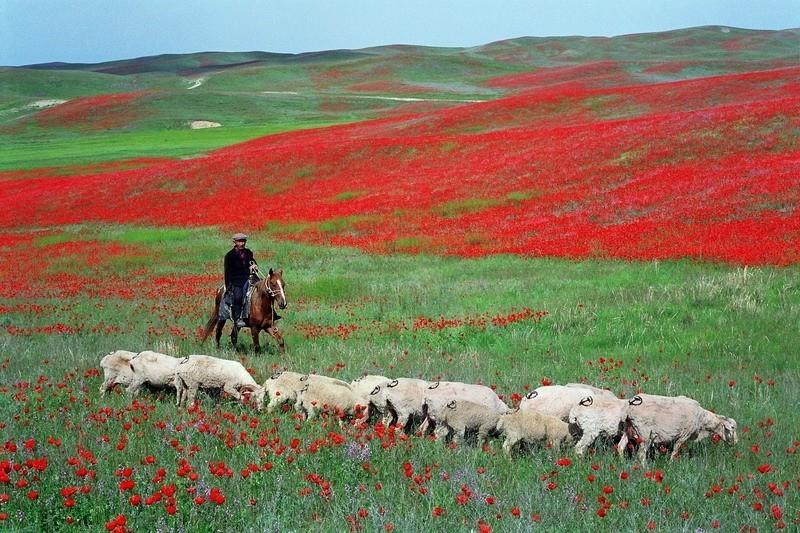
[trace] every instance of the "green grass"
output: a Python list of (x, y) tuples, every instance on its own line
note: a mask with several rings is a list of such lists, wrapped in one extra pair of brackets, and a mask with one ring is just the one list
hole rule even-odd
[(65, 134), (45, 140), (30, 136), (0, 136), (0, 140), (9, 149), (0, 154), (0, 170), (23, 169), (52, 166), (73, 165), (146, 157), (187, 157), (202, 156), (205, 152), (261, 136), (307, 127), (323, 127), (329, 123), (309, 123), (305, 124), (277, 124), (258, 126), (225, 127), (196, 130), (185, 129), (179, 130), (144, 131), (127, 133)]
[[(301, 245), (252, 234), (249, 243), (262, 267), (284, 268), (289, 304), (280, 325), (289, 350), (282, 359), (272, 343), (264, 355), (249, 354), (250, 338), (239, 338), (244, 351), (234, 351), (225, 337), (221, 349), (199, 345), (192, 333), (206, 318), (223, 254), (228, 246), (227, 234), (214, 229), (73, 226), (35, 243), (45, 258), (50, 244), (94, 239), (135, 246), (149, 258), (120, 256), (94, 267), (78, 256), (50, 257), (51, 269), (98, 278), (98, 286), (66, 299), (51, 297), (38, 281), (23, 299), (0, 299), (0, 309), (19, 304), (43, 305), (42, 311), (0, 313), (0, 326), (36, 327), (56, 323), (85, 326), (83, 333), (0, 335), (0, 361), (6, 359), (0, 405), (3, 441), (36, 438), (35, 456), (48, 455), (49, 467), (32, 486), (41, 493), (37, 502), (28, 501), (23, 490), (5, 486), (12, 499), (0, 509), (10, 513), (4, 528), (63, 529), (67, 514), (93, 530), (121, 512), (135, 528), (343, 530), (352, 514), (369, 531), (391, 523), (398, 531), (471, 529), (481, 518), (498, 530), (529, 530), (532, 514), (540, 514), (544, 530), (643, 530), (651, 519), (663, 530), (709, 529), (714, 519), (727, 531), (743, 525), (771, 529), (770, 505), (780, 505), (789, 526), (800, 503), (794, 482), (798, 459), (785, 451), (796, 438), (799, 380), (796, 329), (800, 319), (800, 271), (796, 268), (742, 268), (690, 262), (650, 262), (535, 260), (506, 256), (476, 259), (417, 256), (369, 256), (354, 250)], [(512, 461), (467, 445), (453, 450), (415, 436), (384, 448), (352, 428), (297, 422), (289, 414), (257, 414), (245, 407), (204, 397), (201, 404), (215, 433), (200, 431), (196, 415), (175, 412), (169, 395), (145, 395), (134, 405), (122, 394), (98, 397), (99, 377), (83, 377), (107, 351), (119, 348), (242, 358), (262, 381), (278, 366), (301, 371), (315, 371), (349, 380), (364, 373), (446, 379), (495, 384), (501, 394), (522, 393), (545, 378), (561, 383), (583, 379), (629, 396), (641, 388), (651, 393), (685, 394), (738, 421), (742, 441), (735, 447), (707, 442), (691, 445), (675, 464), (657, 457), (650, 467), (664, 472), (663, 485), (648, 479), (632, 459), (618, 459), (601, 446), (589, 460), (538, 448)], [(166, 469), (164, 482), (178, 485), (178, 512), (168, 517), (162, 503), (132, 508), (113, 471), (123, 466), (134, 467), (135, 492), (146, 498), (161, 486), (150, 481), (158, 466)], [(64, 463), (79, 443), (99, 457), (90, 494), (77, 496), (75, 508), (63, 508), (60, 488), (81, 482)], [(220, 487), (228, 500), (223, 506), (193, 504), (183, 491), (197, 484), (175, 474), (178, 458), (188, 459), (200, 476), (199, 487)], [(303, 453), (235, 443), (242, 430), (256, 442), (261, 434), (287, 444), (296, 437)], [(548, 311), (540, 321), (524, 320), (502, 327), (490, 320), (525, 308)], [(602, 486), (612, 486), (612, 507), (603, 520), (595, 515)], [(175, 293), (152, 292), (155, 276), (176, 276)], [(233, 469), (232, 479), (210, 476), (207, 461), (223, 461)], [(332, 484), (332, 496), (326, 500), (306, 477), (314, 472)], [(206, 288), (198, 293), (181, 277), (212, 274)], [(238, 472), (248, 464), (270, 462), (274, 467), (242, 479)], [(418, 317), (450, 320), (448, 327), (413, 328)], [(11, 386), (40, 376), (48, 376), (41, 392)], [(479, 497), (462, 506), (454, 500), (464, 484)], [(781, 498), (770, 493), (767, 482), (791, 482)], [(765, 492), (765, 512), (752, 511), (755, 489)], [(103, 291), (121, 285), (134, 291), (128, 300)], [(405, 461), (422, 477), (420, 485), (402, 475)], [(329, 431), (344, 433), (347, 440), (341, 447), (328, 442)], [(91, 333), (98, 324), (119, 326), (115, 333)], [(563, 468), (553, 465), (558, 456), (570, 457), (573, 465)], [(60, 449), (45, 444), (49, 435), (63, 439)], [(364, 443), (369, 451), (347, 450), (353, 440)], [(769, 462), (774, 471), (761, 475), (755, 467)], [(146, 455), (156, 456), (157, 465), (141, 465)], [(115, 447), (121, 435), (128, 435), (124, 451)], [(96, 416), (102, 408), (112, 409), (107, 421)], [(436, 505), (446, 509), (443, 517), (431, 517)], [(315, 439), (320, 447), (316, 454), (306, 451)], [(225, 434), (234, 435), (233, 447), (225, 446)], [(722, 493), (703, 496), (717, 483)], [(21, 389), (27, 401), (12, 398)], [(760, 428), (768, 416), (775, 425)], [(521, 519), (509, 513), (519, 506)], [(426, 494), (408, 489), (423, 486)]]

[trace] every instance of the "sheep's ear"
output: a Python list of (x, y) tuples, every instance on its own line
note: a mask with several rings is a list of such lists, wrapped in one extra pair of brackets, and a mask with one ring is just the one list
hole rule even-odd
[(274, 373), (273, 373), (270, 379), (276, 379), (284, 372), (282, 371), (278, 371)]
[(637, 406), (642, 404), (643, 400), (640, 395), (636, 395), (628, 401), (629, 405), (633, 406)]
[(534, 391), (529, 392), (525, 397), (530, 400), (538, 396), (538, 391), (534, 390)]
[(428, 387), (429, 391), (430, 390), (436, 389), (440, 385), (440, 381), (436, 381), (436, 382)]
[(592, 405), (593, 401), (593, 397), (589, 396), (579, 401), (579, 405), (584, 406), (588, 406)]
[(397, 379), (395, 379), (391, 381), (387, 386), (391, 388), (396, 387), (398, 384), (399, 383)]
[(448, 408), (451, 409), (455, 409), (456, 407), (456, 402), (455, 400), (451, 400), (447, 405)]
[(283, 271), (283, 269), (279, 269), (277, 273), (280, 277), (282, 277)]
[(377, 395), (380, 390), (380, 386), (378, 385), (377, 387), (376, 385), (370, 394), (371, 395)]
[(271, 267), (269, 270), (269, 275), (271, 278), (274, 274), (273, 270)]

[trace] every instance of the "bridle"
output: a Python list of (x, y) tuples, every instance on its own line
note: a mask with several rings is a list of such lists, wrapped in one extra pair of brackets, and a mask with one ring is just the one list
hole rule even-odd
[(269, 276), (264, 281), (265, 289), (272, 298), (276, 299), (279, 294), (284, 302), (286, 302), (285, 294), (283, 289), (283, 285), (280, 279), (276, 280), (278, 286), (278, 290), (273, 289), (270, 283)]

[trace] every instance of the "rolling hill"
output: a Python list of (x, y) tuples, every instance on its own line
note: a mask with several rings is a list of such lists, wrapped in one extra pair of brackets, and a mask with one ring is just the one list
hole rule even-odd
[[(296, 55), (254, 53), (163, 56), (95, 65), (42, 65), (2, 72), (17, 81), (14, 98), (60, 97), (81, 83), (87, 94), (22, 117), (7, 112), (1, 131), (10, 140), (12, 170), (0, 174), (2, 202), (13, 207), (0, 214), (0, 225), (8, 230), (92, 221), (247, 228), (307, 242), (355, 246), (378, 253), (419, 252), (473, 256), (504, 253), (543, 256), (643, 259), (688, 257), (751, 264), (786, 264), (798, 262), (800, 181), (800, 67), (795, 63), (799, 31), (766, 32), (709, 27), (654, 34), (603, 38), (521, 38), (468, 49), (438, 49), (402, 46)], [(109, 159), (84, 147), (93, 140), (123, 162), (113, 165), (23, 170), (37, 166), (37, 151), (57, 161), (79, 163)], [(187, 140), (188, 120), (215, 120), (223, 124), (217, 137)], [(227, 144), (260, 131), (275, 133), (201, 154), (204, 145)], [(64, 77), (63, 92), (39, 87), (43, 76)], [(191, 159), (124, 160), (137, 157), (191, 155)], [(189, 90), (183, 76), (202, 76), (202, 83)], [(308, 129), (321, 123), (340, 125)], [(60, 142), (75, 152), (61, 152)]]

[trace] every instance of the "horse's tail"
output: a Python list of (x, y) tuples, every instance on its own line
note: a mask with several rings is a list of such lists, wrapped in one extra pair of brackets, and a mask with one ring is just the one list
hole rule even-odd
[(214, 328), (218, 321), (219, 311), (222, 295), (222, 289), (218, 289), (216, 295), (215, 300), (215, 304), (211, 315), (206, 323), (201, 336), (201, 345), (203, 344)]

